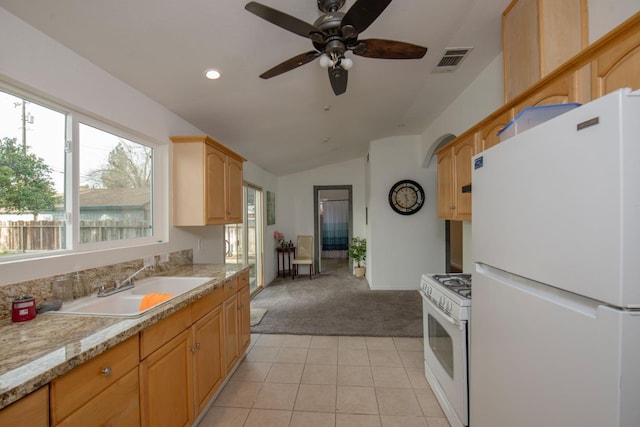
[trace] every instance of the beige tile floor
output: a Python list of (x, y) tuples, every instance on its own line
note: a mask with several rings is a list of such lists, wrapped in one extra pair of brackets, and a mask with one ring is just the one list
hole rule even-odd
[(220, 393), (198, 427), (439, 427), (450, 427), (433, 393), (424, 377), (422, 338), (389, 338), (277, 335), (252, 335), (252, 343), (245, 359)]

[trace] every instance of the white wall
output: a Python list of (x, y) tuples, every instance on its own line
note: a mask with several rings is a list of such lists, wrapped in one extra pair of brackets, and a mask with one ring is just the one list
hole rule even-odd
[[(157, 174), (162, 177), (163, 195), (162, 210), (165, 214), (165, 223), (158, 226), (168, 227), (170, 211), (169, 185), (170, 181), (169, 159), (170, 147), (169, 135), (204, 133), (139, 92), (128, 86), (60, 44), (0, 8), (0, 79), (33, 93), (122, 128), (156, 142), (160, 147), (163, 163)], [(121, 262), (146, 256), (194, 248), (194, 260), (198, 262), (223, 263), (223, 226), (202, 227), (168, 228), (165, 242), (121, 249), (71, 255), (53, 256), (45, 259), (27, 260), (0, 265), (0, 285), (12, 283)], [(258, 185), (265, 180), (271, 188), (275, 186), (275, 178), (249, 162), (245, 166), (246, 176)]]
[[(435, 273), (444, 271), (445, 263), (444, 222), (437, 219), (437, 172), (435, 168), (427, 169), (422, 167), (420, 155), (421, 141), (419, 135), (387, 138), (371, 142), (369, 151), (370, 185), (367, 275), (371, 289), (418, 289), (421, 273)], [(426, 195), (426, 202), (422, 209), (415, 214), (406, 216), (395, 213), (389, 205), (388, 196), (390, 188), (398, 181), (404, 179), (412, 179), (422, 186)]]
[(273, 239), (273, 232), (277, 230), (285, 234), (286, 240), (294, 240), (298, 234), (314, 234), (314, 186), (345, 185), (352, 185), (353, 209), (353, 236), (365, 237), (365, 158), (355, 159), (278, 178), (276, 197), (276, 225), (270, 226), (265, 241), (265, 253), (275, 252), (275, 243)]
[(620, 24), (639, 11), (640, 11), (640, 0), (588, 0), (589, 30), (589, 42), (593, 43)]

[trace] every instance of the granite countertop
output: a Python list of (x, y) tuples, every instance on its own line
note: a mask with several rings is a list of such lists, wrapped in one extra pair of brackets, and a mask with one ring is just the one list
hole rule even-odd
[(164, 304), (136, 318), (124, 318), (44, 313), (27, 322), (14, 323), (10, 321), (0, 322), (0, 409), (10, 404), (88, 360), (134, 335), (140, 331), (184, 307), (222, 285), (238, 274), (250, 268), (250, 266), (229, 264), (221, 265), (194, 264), (180, 267), (170, 272), (169, 276), (212, 277), (211, 281)]

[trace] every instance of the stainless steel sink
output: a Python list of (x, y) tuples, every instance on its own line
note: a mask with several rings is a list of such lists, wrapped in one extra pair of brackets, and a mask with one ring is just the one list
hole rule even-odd
[[(165, 304), (178, 297), (214, 279), (210, 277), (185, 277), (159, 276), (142, 279), (135, 282), (134, 288), (105, 297), (99, 298), (94, 295), (78, 299), (68, 303), (64, 303), (60, 310), (51, 313), (97, 316), (137, 317)], [(141, 311), (139, 307), (144, 296), (151, 293), (172, 294), (171, 298), (159, 304)]]

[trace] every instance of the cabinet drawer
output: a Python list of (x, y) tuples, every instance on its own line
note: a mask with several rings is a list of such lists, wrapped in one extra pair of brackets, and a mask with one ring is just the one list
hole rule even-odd
[(239, 291), (246, 287), (249, 287), (250, 276), (248, 271), (247, 271), (242, 273), (242, 274), (238, 276), (238, 291)]
[(191, 306), (188, 306), (160, 321), (152, 325), (140, 332), (140, 360), (145, 358), (164, 344), (176, 336), (185, 329), (191, 326), (192, 322), (191, 317)]
[(97, 396), (61, 422), (56, 426), (63, 427), (83, 427), (93, 425), (100, 425), (126, 427), (136, 427), (140, 425), (140, 421), (138, 375), (138, 368), (136, 367), (130, 371), (124, 376)]
[(224, 300), (224, 287), (218, 287), (208, 294), (193, 303), (191, 310), (192, 321), (195, 322), (201, 318), (223, 302)]
[(30, 427), (48, 427), (49, 423), (49, 390), (48, 386), (44, 386), (39, 389), (24, 397), (10, 405), (0, 411), (0, 426), (14, 426), (27, 425)]
[(55, 425), (108, 387), (115, 383), (128, 372), (138, 365), (139, 358), (138, 347), (138, 334), (121, 343), (70, 371), (66, 374), (51, 382), (51, 414), (52, 424)]
[(223, 288), (224, 290), (223, 295), (224, 293), (223, 298), (226, 299), (231, 296), (237, 293), (238, 287), (238, 280), (237, 276), (225, 283)]

